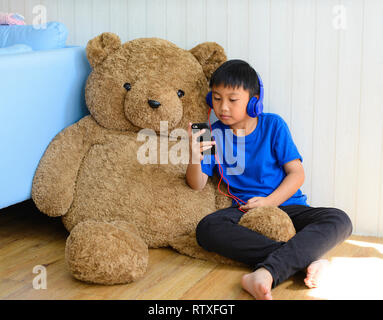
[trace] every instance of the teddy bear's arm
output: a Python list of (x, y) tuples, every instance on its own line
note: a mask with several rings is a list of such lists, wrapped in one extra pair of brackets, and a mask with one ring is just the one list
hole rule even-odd
[(89, 116), (66, 128), (58, 134), (54, 138), (49, 145), (40, 161), (33, 180), (32, 189), (32, 198), (39, 210), (52, 217), (65, 215), (72, 203), (73, 199), (75, 184), (78, 172), (82, 159), (91, 146), (91, 142), (88, 138), (92, 136), (89, 131), (92, 126), (92, 121)]

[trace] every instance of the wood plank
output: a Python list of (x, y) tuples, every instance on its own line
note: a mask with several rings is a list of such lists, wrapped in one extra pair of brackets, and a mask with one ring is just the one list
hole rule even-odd
[[(152, 270), (160, 274), (155, 278), (161, 280), (155, 284), (157, 285), (151, 285), (150, 289), (146, 290), (137, 296), (137, 299), (178, 299), (188, 290), (192, 287), (209, 272), (214, 264), (213, 263), (180, 255), (180, 254), (169, 249), (166, 253), (169, 258), (162, 265), (157, 263), (152, 266)], [(146, 276), (143, 281), (147, 282)], [(150, 284), (153, 281), (149, 281)]]
[(247, 299), (252, 298), (243, 291), (240, 284), (241, 278), (243, 274), (251, 272), (250, 268), (245, 268), (220, 265), (216, 265), (208, 274), (181, 297), (181, 299), (204, 299), (208, 300), (211, 299), (216, 300), (237, 299), (240, 297)]
[[(68, 234), (62, 225), (60, 219), (48, 217), (40, 213), (29, 204), (12, 211), (0, 210), (0, 299), (127, 299), (132, 300), (177, 299), (192, 300), (211, 299), (250, 300), (254, 298), (241, 288), (240, 282), (242, 275), (251, 272), (251, 268), (227, 266), (182, 255), (170, 248), (149, 249), (149, 263), (146, 274), (134, 283), (109, 286), (91, 284), (76, 280), (68, 271), (64, 256), (65, 242)], [(330, 267), (322, 289), (308, 289), (304, 284), (304, 273), (300, 272), (272, 290), (273, 299), (283, 300), (302, 299), (306, 300), (317, 299), (353, 298), (362, 299), (366, 297), (383, 299), (381, 291), (373, 290), (375, 283), (383, 284), (383, 275), (378, 270), (382, 267), (383, 255), (383, 238), (357, 236), (353, 235), (343, 243), (334, 248), (324, 256), (330, 260)], [(36, 275), (32, 271), (36, 265), (46, 266), (47, 280), (47, 289), (34, 289), (32, 283)], [(360, 289), (359, 293), (350, 289), (348, 282), (355, 284)], [(360, 274), (361, 267), (370, 274)], [(354, 271), (352, 283), (349, 281), (350, 273)], [(370, 279), (375, 278), (372, 282), (364, 281)], [(336, 278), (341, 285), (337, 286)]]

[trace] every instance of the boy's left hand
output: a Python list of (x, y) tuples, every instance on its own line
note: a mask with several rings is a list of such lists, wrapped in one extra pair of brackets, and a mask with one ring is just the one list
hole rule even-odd
[(271, 205), (269, 202), (267, 197), (253, 197), (248, 200), (246, 204), (240, 206), (239, 208), (243, 210), (249, 210), (256, 207), (270, 206)]

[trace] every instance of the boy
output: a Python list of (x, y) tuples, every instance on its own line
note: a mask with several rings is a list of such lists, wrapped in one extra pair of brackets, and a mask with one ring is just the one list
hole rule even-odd
[[(190, 123), (189, 128), (190, 161), (186, 173), (186, 181), (192, 189), (203, 190), (209, 176), (213, 176), (213, 170), (219, 170), (214, 156), (204, 156), (200, 153), (216, 145), (218, 159), (223, 175), (229, 182), (230, 193), (245, 202), (237, 206), (234, 199), (231, 207), (222, 209), (208, 215), (199, 222), (196, 231), (197, 243), (206, 250), (215, 252), (253, 267), (254, 272), (242, 276), (242, 287), (257, 299), (272, 299), (271, 289), (300, 270), (306, 270), (305, 284), (310, 288), (316, 287), (319, 275), (329, 261), (319, 258), (348, 237), (352, 231), (351, 222), (347, 214), (337, 208), (311, 207), (305, 202), (307, 198), (299, 189), (304, 181), (304, 171), (301, 157), (293, 141), (287, 125), (281, 117), (275, 114), (267, 113), (254, 114), (248, 111), (247, 105), (251, 97), (260, 98), (260, 83), (257, 73), (248, 63), (240, 60), (230, 60), (221, 65), (212, 75), (209, 86), (212, 90), (212, 101), (214, 112), (218, 119), (212, 126), (213, 142), (196, 142), (197, 137), (204, 132), (192, 133)], [(277, 206), (289, 215), (298, 233), (287, 242), (278, 242), (237, 224), (241, 217), (247, 210), (261, 206)], [(229, 148), (244, 160), (244, 167), (240, 174), (230, 174), (229, 170), (233, 168), (233, 161), (227, 161), (224, 150)], [(222, 130), (221, 136), (213, 133)], [(239, 151), (241, 142), (245, 146)]]

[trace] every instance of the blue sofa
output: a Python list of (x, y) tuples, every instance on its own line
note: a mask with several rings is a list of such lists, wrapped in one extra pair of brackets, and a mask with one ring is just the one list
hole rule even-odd
[(57, 133), (77, 121), (88, 113), (85, 103), (85, 88), (86, 80), (91, 70), (85, 54), (85, 47), (68, 46), (59, 49), (27, 52), (22, 54), (0, 55), (0, 197), (0, 209), (31, 198), (31, 189), (33, 177), (39, 161), (48, 145)]

